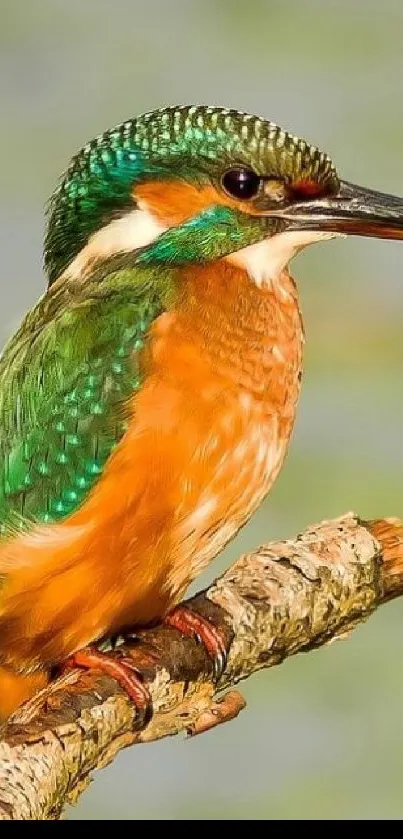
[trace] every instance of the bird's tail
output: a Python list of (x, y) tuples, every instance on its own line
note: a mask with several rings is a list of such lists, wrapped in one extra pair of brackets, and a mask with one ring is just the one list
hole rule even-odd
[(49, 680), (48, 676), (43, 670), (29, 675), (19, 674), (4, 667), (0, 667), (0, 721), (7, 719), (20, 705), (31, 697), (45, 686)]
[(402, 592), (403, 582), (403, 521), (397, 518), (387, 518), (368, 521), (365, 524), (375, 538), (379, 543), (381, 548), (382, 568), (382, 575), (386, 595), (390, 597), (396, 596)]

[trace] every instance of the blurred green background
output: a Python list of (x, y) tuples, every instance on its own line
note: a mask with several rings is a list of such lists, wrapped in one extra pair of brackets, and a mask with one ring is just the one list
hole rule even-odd
[[(170, 103), (222, 104), (262, 114), (323, 147), (332, 155), (343, 177), (381, 190), (403, 192), (403, 122), (402, 81), (403, 5), (401, 0), (354, 2), (347, 0), (144, 0), (0, 0), (1, 191), (0, 200), (1, 273), (0, 337), (3, 342), (42, 290), (41, 251), (44, 203), (70, 156), (89, 138), (127, 117)], [(85, 820), (200, 820), (401, 819), (403, 815), (403, 685), (401, 603), (387, 605), (347, 641), (292, 660), (251, 679), (243, 686), (249, 709), (235, 722), (191, 742), (178, 738), (125, 751), (111, 767), (99, 773), (70, 818)], [(263, 540), (291, 535), (309, 523), (352, 509), (364, 517), (403, 514), (402, 377), (403, 345), (403, 247), (397, 243), (352, 239), (317, 245), (297, 259), (293, 269), (300, 288), (307, 338), (304, 384), (296, 430), (286, 465), (268, 501), (219, 562), (222, 566)]]

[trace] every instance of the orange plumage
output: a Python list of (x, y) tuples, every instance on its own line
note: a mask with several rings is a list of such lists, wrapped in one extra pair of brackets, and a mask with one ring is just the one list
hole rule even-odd
[(131, 424), (86, 503), (74, 514), (61, 524), (40, 526), (3, 544), (0, 549), (0, 572), (8, 575), (1, 602), (0, 631), (3, 660), (14, 669), (52, 665), (106, 632), (134, 623), (145, 624), (164, 615), (182, 596), (190, 582), (248, 518), (270, 488), (282, 464), (293, 425), (300, 380), (302, 329), (293, 280), (284, 272), (280, 289), (255, 289), (245, 272), (225, 261), (216, 265), (193, 269), (188, 279), (188, 292), (174, 311), (161, 315), (152, 328), (150, 342), (142, 358), (147, 373), (144, 387), (133, 399)]

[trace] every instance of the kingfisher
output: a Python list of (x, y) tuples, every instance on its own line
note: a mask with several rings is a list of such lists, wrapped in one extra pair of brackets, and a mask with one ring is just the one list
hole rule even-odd
[(189, 584), (239, 530), (265, 498), (281, 468), (292, 433), (302, 374), (303, 329), (296, 286), (287, 267), (292, 257), (309, 244), (345, 234), (403, 239), (403, 200), (340, 180), (331, 159), (317, 148), (267, 120), (230, 109), (199, 105), (162, 108), (122, 123), (85, 145), (70, 163), (50, 201), (44, 260), (48, 288), (4, 349), (0, 364), (0, 712), (3, 718), (46, 683), (58, 666), (94, 667), (115, 677), (139, 708), (149, 701), (147, 689), (135, 667), (98, 649), (100, 640), (160, 621), (201, 640), (219, 672), (223, 662), (223, 641), (212, 623), (179, 603)]

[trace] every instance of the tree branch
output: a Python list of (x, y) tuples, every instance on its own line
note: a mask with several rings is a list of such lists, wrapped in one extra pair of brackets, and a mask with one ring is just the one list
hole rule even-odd
[[(72, 671), (63, 675), (13, 715), (0, 733), (0, 820), (58, 820), (66, 803), (74, 803), (89, 782), (90, 772), (109, 763), (124, 746), (154, 740), (183, 731), (194, 736), (235, 717), (246, 704), (240, 694), (233, 690), (217, 700), (217, 694), (264, 667), (274, 666), (297, 652), (309, 650), (348, 634), (383, 602), (403, 593), (403, 525), (395, 519), (364, 523), (350, 514), (313, 527), (293, 540), (271, 543), (241, 558), (209, 588), (187, 602), (190, 607), (213, 622), (224, 636), (228, 653), (226, 669), (217, 684), (214, 679), (211, 664), (202, 647), (175, 630), (160, 626), (140, 632), (133, 643), (124, 647), (148, 682), (153, 702), (153, 718), (143, 728), (132, 705), (113, 679), (93, 672)], [(150, 652), (157, 655), (158, 664), (150, 665)]]

